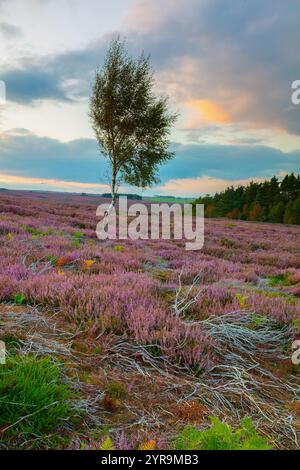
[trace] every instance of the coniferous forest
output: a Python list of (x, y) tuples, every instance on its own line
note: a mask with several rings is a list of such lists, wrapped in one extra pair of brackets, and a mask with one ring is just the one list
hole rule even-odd
[(285, 176), (281, 181), (276, 177), (262, 183), (252, 182), (247, 186), (229, 187), (224, 191), (211, 196), (207, 195), (199, 198), (194, 203), (205, 204), (205, 216), (209, 218), (214, 217), (227, 217), (231, 219), (239, 219), (253, 221), (292, 224), (300, 225), (300, 174), (296, 175), (293, 173)]

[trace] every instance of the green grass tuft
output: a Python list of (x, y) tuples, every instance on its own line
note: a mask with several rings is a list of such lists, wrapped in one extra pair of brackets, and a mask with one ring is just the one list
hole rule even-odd
[(6, 364), (0, 367), (0, 427), (2, 431), (1, 441), (5, 437), (20, 435), (33, 435), (38, 436), (44, 433), (50, 433), (55, 431), (60, 425), (63, 419), (67, 419), (72, 416), (74, 412), (69, 401), (72, 397), (72, 393), (67, 385), (62, 383), (61, 371), (59, 364), (48, 358), (38, 358), (34, 356), (8, 356)]
[(108, 396), (112, 399), (119, 399), (124, 397), (127, 393), (126, 386), (121, 382), (117, 381), (114, 381), (110, 382), (106, 385), (105, 390)]
[(269, 285), (273, 287), (280, 286), (280, 285), (284, 286), (288, 286), (290, 285), (288, 277), (289, 277), (289, 274), (287, 273), (283, 273), (285, 274), (281, 274), (269, 277)]
[(26, 303), (26, 296), (24, 294), (18, 293), (14, 295), (13, 299), (15, 304), (20, 305), (22, 305)]

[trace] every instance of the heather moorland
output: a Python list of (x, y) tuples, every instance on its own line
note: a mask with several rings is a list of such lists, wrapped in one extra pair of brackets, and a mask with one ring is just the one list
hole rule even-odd
[(206, 219), (204, 248), (198, 252), (184, 250), (184, 240), (99, 241), (96, 236), (96, 209), (101, 199), (89, 196), (13, 191), (1, 191), (0, 203), (0, 338), (7, 346), (7, 363), (0, 369), (0, 448), (194, 449), (212, 448), (213, 435), (221, 436), (221, 448), (268, 448), (299, 449), (299, 366), (292, 364), (292, 342), (299, 337), (300, 303), (300, 230), (298, 226), (215, 219)]

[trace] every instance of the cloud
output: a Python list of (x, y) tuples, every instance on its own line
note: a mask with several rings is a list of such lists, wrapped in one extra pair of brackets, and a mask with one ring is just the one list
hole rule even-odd
[[(242, 124), (250, 128), (281, 128), (293, 134), (300, 134), (300, 106), (291, 106), (291, 83), (300, 73), (296, 45), (300, 43), (299, 8), (287, 8), (281, 0), (254, 0), (247, 2), (240, 0), (223, 0), (203, 1), (188, 0), (184, 2), (176, 2), (177, 7), (175, 16), (172, 9), (173, 2), (167, 2), (160, 14), (161, 21), (156, 21), (155, 31), (144, 31), (138, 13), (135, 22), (131, 20), (131, 26), (138, 37), (137, 42), (150, 50), (163, 88), (167, 88), (175, 93), (179, 104), (189, 100), (208, 100), (214, 102), (229, 114), (233, 122)], [(147, 13), (153, 10), (152, 0), (144, 0), (136, 3), (143, 6), (143, 17), (147, 19)]]
[(202, 121), (203, 122), (222, 124), (230, 122), (230, 117), (228, 113), (217, 104), (211, 101), (207, 100), (193, 100), (193, 99), (186, 102), (187, 107), (193, 111), (189, 121), (186, 126), (189, 128), (196, 128), (200, 126)]
[[(299, 77), (299, 63), (296, 48), (300, 41), (299, 9), (286, 6), (281, 0), (254, 0), (247, 2), (240, 0), (165, 0), (163, 7), (152, 0), (136, 0), (120, 33), (127, 36), (128, 46), (131, 52), (138, 53), (142, 49), (151, 53), (160, 91), (169, 93), (177, 107), (181, 110), (187, 102), (202, 103), (203, 120), (193, 119), (190, 123), (191, 127), (206, 125), (204, 121), (215, 122), (221, 127), (227, 124), (228, 120), (244, 128), (253, 129), (267, 128), (284, 130), (292, 134), (300, 135), (300, 106), (291, 105), (291, 83)], [(7, 83), (9, 99), (28, 104), (37, 100), (48, 99), (64, 101), (75, 101), (79, 98), (87, 98), (95, 69), (101, 63), (112, 32), (80, 49), (38, 59), (30, 57), (21, 61), (18, 66), (6, 71), (3, 78)]]
[(101, 192), (108, 191), (109, 186), (102, 184), (97, 184), (83, 183), (79, 181), (66, 181), (58, 179), (41, 178), (37, 178), (20, 176), (11, 175), (3, 173), (0, 173), (0, 185), (5, 185), (6, 189), (12, 187), (16, 189), (34, 189), (43, 191), (47, 190), (51, 190), (69, 192), (74, 192), (83, 191), (89, 193), (97, 193)]
[(159, 194), (172, 195), (177, 196), (181, 196), (194, 197), (202, 195), (210, 194), (212, 195), (225, 189), (230, 186), (246, 185), (253, 181), (261, 182), (265, 180), (264, 178), (246, 179), (238, 180), (213, 178), (208, 176), (205, 176), (197, 178), (175, 179), (167, 182), (163, 185), (157, 188)]
[(83, 98), (87, 98), (90, 92), (95, 70), (103, 60), (106, 48), (112, 35), (110, 35), (81, 50), (67, 52), (53, 56), (52, 55), (39, 58), (28, 56), (21, 59), (17, 65), (12, 68), (8, 68), (1, 73), (1, 79), (5, 81), (7, 85), (8, 100), (22, 104), (33, 104), (37, 101), (42, 100), (54, 100), (70, 102), (75, 102)]
[(2, 34), (5, 38), (10, 39), (14, 39), (14, 38), (23, 36), (23, 34), (21, 30), (17, 27), (12, 24), (4, 22), (1, 22), (0, 25), (0, 34)]
[(2, 173), (20, 177), (48, 179), (57, 179), (67, 181), (78, 181), (84, 183), (104, 183), (104, 175), (106, 171), (106, 163), (103, 157), (100, 157), (96, 141), (93, 139), (79, 139), (68, 142), (61, 142), (58, 140), (45, 137), (39, 137), (23, 129), (15, 129), (0, 135), (0, 170)]
[[(270, 177), (281, 172), (299, 171), (300, 151), (281, 151), (273, 146), (286, 150), (300, 147), (300, 107), (291, 104), (291, 83), (300, 77), (297, 46), (300, 42), (299, 9), (288, 7), (280, 0), (252, 0), (248, 2), (241, 0), (165, 0), (163, 4), (152, 0), (135, 0), (120, 33), (126, 36), (130, 53), (137, 54), (143, 49), (151, 54), (156, 77), (158, 91), (171, 95), (171, 105), (182, 113), (174, 139), (189, 143), (173, 144), (177, 157), (162, 167), (160, 173), (163, 184), (171, 180), (197, 181), (202, 178), (210, 178), (205, 184), (215, 181), (233, 181)], [(102, 34), (87, 45), (86, 31), (82, 38), (82, 48), (77, 39), (75, 49), (44, 56), (29, 55), (25, 46), (21, 57), (2, 68), (0, 78), (6, 82), (8, 105), (2, 112), (10, 117), (7, 127), (30, 127), (41, 135), (53, 135), (64, 140), (80, 135), (88, 136), (87, 102), (96, 67), (101, 64), (109, 41), (116, 33)], [(98, 155), (96, 142), (92, 139), (78, 139), (64, 143), (57, 140), (31, 134), (26, 131), (14, 130), (0, 136), (0, 168), (3, 173), (18, 176), (97, 184), (104, 172), (105, 162)], [(6, 23), (2, 23), (2, 33), (13, 36), (18, 31), (9, 28), (9, 17)], [(54, 18), (57, 0), (52, 2)], [(62, 10), (62, 25), (67, 10)], [(87, 0), (87, 8), (92, 2)]]
[(160, 173), (162, 181), (180, 178), (193, 178), (205, 176), (221, 179), (236, 180), (260, 177), (261, 178), (267, 178), (279, 173), (284, 172), (299, 171), (300, 151), (288, 152), (284, 152), (270, 147), (250, 145), (232, 145), (184, 144), (178, 144), (173, 147), (176, 155), (174, 160), (168, 162), (161, 167)]
[[(260, 178), (268, 178), (274, 175), (294, 171), (299, 171), (300, 151), (287, 153), (271, 148), (262, 146), (189, 144), (173, 144), (172, 147), (176, 155), (175, 159), (167, 163), (160, 168), (161, 184), (153, 188), (152, 192), (162, 191), (180, 194), (197, 193), (203, 186), (211, 191), (223, 189), (229, 184), (246, 180)], [(62, 182), (60, 188), (68, 189), (67, 181), (73, 187), (78, 181), (77, 190), (89, 189), (89, 185), (95, 187), (106, 184), (107, 163), (103, 156), (99, 155), (97, 144), (94, 139), (79, 139), (68, 142), (37, 136), (24, 129), (13, 129), (0, 135), (0, 172), (4, 181), (0, 184), (5, 186), (5, 179), (3, 175), (9, 176), (8, 183), (13, 184), (13, 180), (18, 184), (26, 181), (19, 178), (25, 178), (28, 184), (35, 186), (42, 181), (57, 187), (56, 181)], [(55, 183), (49, 183), (49, 179)]]
[(2, 75), (2, 78), (5, 82), (7, 86), (7, 100), (24, 104), (25, 103), (30, 103), (36, 100), (46, 99), (63, 100), (68, 100), (66, 94), (62, 88), (59, 78), (49, 71), (43, 71), (38, 67), (29, 67), (26, 69), (8, 71)]

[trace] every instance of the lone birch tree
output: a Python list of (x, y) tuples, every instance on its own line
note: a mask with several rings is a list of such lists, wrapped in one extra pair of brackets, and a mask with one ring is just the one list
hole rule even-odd
[(158, 182), (157, 171), (160, 164), (172, 158), (174, 154), (169, 149), (170, 143), (168, 139), (172, 126), (176, 120), (177, 115), (169, 111), (167, 98), (156, 96), (154, 92), (154, 81), (149, 58), (142, 53), (137, 59), (131, 57), (126, 50), (125, 43), (118, 38), (112, 41), (107, 52), (103, 67), (97, 70), (90, 100), (90, 116), (101, 154), (108, 158), (109, 168), (109, 177), (112, 199), (109, 212), (115, 204), (118, 187), (122, 182), (139, 187), (144, 188)]

